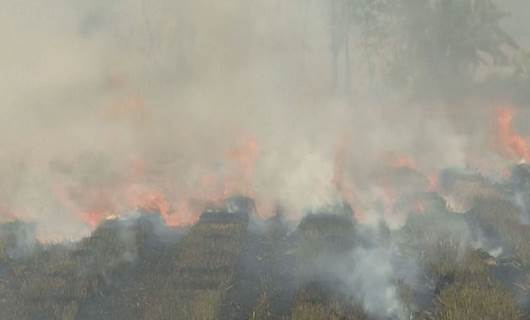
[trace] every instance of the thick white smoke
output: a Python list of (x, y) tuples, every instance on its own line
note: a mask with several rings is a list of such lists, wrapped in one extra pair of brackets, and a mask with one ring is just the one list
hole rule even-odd
[[(74, 237), (89, 230), (85, 221), (72, 211), (105, 211), (109, 214), (121, 214), (130, 208), (120, 194), (131, 185), (161, 191), (174, 207), (184, 207), (185, 199), (206, 200), (217, 187), (203, 181), (243, 175), (249, 175), (236, 185), (265, 202), (282, 202), (296, 218), (306, 207), (316, 207), (334, 201), (338, 195), (336, 181), (348, 186), (348, 200), (354, 200), (353, 207), (369, 212), (374, 196), (373, 173), (388, 165), (387, 154), (402, 154), (414, 159), (420, 171), (427, 175), (447, 166), (481, 165), (474, 159), (490, 159), (489, 144), (490, 111), (476, 113), (473, 101), (451, 106), (440, 102), (419, 103), (408, 101), (378, 78), (378, 74), (366, 67), (367, 55), (363, 35), (350, 24), (333, 20), (332, 8), (327, 1), (234, 1), (214, 4), (208, 1), (164, 1), (153, 4), (145, 1), (83, 2), (58, 0), (45, 5), (37, 1), (23, 0), (6, 7), (1, 14), (3, 76), (0, 85), (3, 95), (0, 135), (0, 167), (5, 171), (0, 193), (2, 218), (16, 216), (39, 222), (39, 230), (48, 235)], [(349, 65), (348, 82), (334, 72), (333, 38), (344, 33), (348, 34)], [(256, 143), (252, 164), (226, 155), (248, 141)], [(102, 202), (97, 192), (109, 194)]]

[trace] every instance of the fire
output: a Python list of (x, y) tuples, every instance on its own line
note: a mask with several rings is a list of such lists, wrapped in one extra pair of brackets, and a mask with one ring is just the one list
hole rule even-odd
[(196, 191), (194, 198), (198, 198), (202, 199), (211, 203), (218, 203), (222, 201), (225, 196), (226, 190), (227, 188), (226, 183), (223, 178), (219, 175), (213, 174), (204, 174), (198, 179)]
[(530, 150), (529, 143), (520, 135), (514, 132), (513, 127), (513, 120), (515, 112), (513, 108), (506, 107), (498, 110), (497, 115), (497, 128), (498, 138), (501, 144), (503, 153), (519, 160), (527, 161), (530, 160)]
[(235, 193), (250, 195), (253, 193), (252, 182), (256, 164), (259, 154), (259, 147), (255, 138), (249, 137), (240, 141), (231, 149), (225, 154), (226, 174), (224, 177), (224, 195), (225, 197)]
[(428, 190), (430, 192), (434, 192), (438, 190), (438, 176), (435, 174), (430, 174), (432, 175), (428, 175), (427, 177), (429, 181), (429, 185)]
[(401, 154), (397, 154), (399, 155), (394, 155), (391, 160), (391, 165), (396, 168), (407, 168), (415, 170), (417, 169), (417, 165), (415, 160), (411, 157), (407, 155)]
[[(113, 192), (117, 194), (118, 201), (124, 203), (122, 210), (134, 211), (138, 210), (148, 213), (160, 214), (164, 221), (171, 226), (180, 226), (193, 224), (197, 221), (200, 214), (207, 206), (221, 201), (230, 194), (237, 193), (250, 195), (252, 191), (252, 181), (259, 150), (258, 145), (255, 139), (245, 139), (238, 143), (225, 154), (225, 163), (224, 170), (221, 174), (215, 170), (211, 173), (207, 173), (198, 179), (190, 192), (183, 187), (168, 191), (163, 181), (154, 182), (150, 178), (142, 160), (137, 158), (132, 161), (127, 177)], [(87, 219), (90, 225), (94, 224), (93, 220)], [(101, 217), (93, 214), (89, 217)]]
[(24, 212), (20, 209), (17, 209), (17, 211), (13, 210), (7, 203), (8, 202), (1, 202), (0, 205), (0, 223), (4, 221), (16, 220), (17, 219), (25, 216)]
[(354, 218), (359, 222), (366, 221), (366, 216), (363, 211), (358, 207), (359, 203), (356, 199), (353, 182), (347, 178), (345, 170), (347, 161), (348, 151), (347, 147), (351, 144), (348, 137), (344, 137), (335, 147), (333, 157), (333, 175), (331, 181), (332, 184), (341, 199), (349, 203), (350, 205), (355, 207), (353, 211)]
[(92, 211), (88, 211), (90, 212), (80, 212), (79, 215), (84, 222), (89, 226), (92, 228), (94, 228), (103, 220), (109, 216), (111, 216), (111, 214), (104, 212)]
[(140, 191), (136, 190), (130, 200), (131, 201), (130, 205), (133, 210), (139, 210), (147, 213), (160, 214), (165, 223), (170, 226), (183, 226), (192, 224), (196, 222), (198, 215), (191, 208), (188, 197), (182, 197), (182, 200), (175, 203), (171, 203), (163, 192), (159, 190), (153, 190), (145, 189)]
[(180, 201), (173, 201), (167, 197), (167, 192), (160, 189), (129, 180), (118, 182), (113, 186), (105, 188), (101, 186), (96, 188), (87, 186), (75, 187), (57, 183), (52, 188), (55, 197), (64, 209), (76, 215), (85, 224), (93, 229), (102, 221), (109, 217), (139, 211), (149, 214), (159, 214), (166, 223), (170, 226), (180, 226), (192, 224), (197, 220), (199, 214), (203, 207), (198, 208), (192, 207), (188, 196), (177, 199)]
[(384, 207), (384, 212), (385, 216), (388, 216), (393, 214), (395, 209), (395, 206), (397, 198), (396, 192), (392, 188), (387, 186), (383, 186), (382, 191), (383, 191), (383, 195), (382, 200)]
[(170, 207), (165, 195), (159, 191), (150, 191), (152, 192), (140, 193), (137, 197), (133, 199), (133, 205), (135, 209), (144, 211), (149, 212), (156, 212), (160, 213), (163, 217), (167, 216), (170, 212)]
[(416, 212), (417, 213), (424, 213), (426, 212), (426, 208), (425, 204), (421, 201), (417, 201), (415, 206)]
[(339, 192), (343, 189), (343, 185), (346, 157), (346, 145), (344, 141), (337, 144), (334, 153), (334, 160), (333, 173), (332, 182), (335, 187)]
[(72, 194), (63, 186), (57, 183), (52, 187), (55, 197), (62, 205), (65, 209), (70, 211), (77, 215), (85, 224), (93, 228), (97, 226), (104, 219), (112, 213), (104, 210), (89, 209), (87, 210), (83, 208), (77, 203), (72, 199)]

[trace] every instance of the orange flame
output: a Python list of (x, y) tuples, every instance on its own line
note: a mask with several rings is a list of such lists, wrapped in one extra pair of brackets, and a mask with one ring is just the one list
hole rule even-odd
[(94, 209), (86, 210), (80, 207), (72, 198), (71, 194), (62, 186), (58, 184), (55, 184), (52, 189), (54, 193), (56, 198), (62, 205), (66, 209), (72, 212), (78, 216), (85, 224), (93, 228), (97, 226), (100, 222), (111, 214), (107, 211), (100, 211)]
[(417, 169), (417, 165), (415, 160), (411, 157), (407, 155), (401, 154), (402, 155), (397, 155), (392, 161), (392, 166), (398, 168), (407, 168), (416, 170)]
[(360, 205), (356, 199), (353, 182), (347, 176), (345, 171), (346, 167), (348, 152), (348, 145), (350, 145), (350, 141), (348, 137), (344, 137), (335, 147), (333, 157), (333, 174), (331, 182), (341, 199), (353, 207), (353, 217), (359, 222), (365, 222), (367, 217), (363, 210), (358, 207)]
[(385, 207), (386, 214), (387, 213), (391, 214), (394, 210), (397, 197), (396, 192), (390, 187), (383, 187), (383, 200)]
[(195, 223), (204, 209), (213, 204), (219, 203), (232, 194), (240, 194), (255, 197), (252, 183), (259, 152), (259, 148), (255, 139), (249, 138), (240, 141), (224, 155), (224, 170), (220, 174), (217, 170), (203, 175), (193, 186), (191, 191), (184, 186), (176, 187), (158, 179), (150, 175), (151, 169), (144, 164), (141, 156), (134, 157), (121, 173), (120, 178), (109, 185), (69, 185), (62, 181), (55, 181), (52, 190), (59, 204), (66, 210), (77, 216), (88, 226), (95, 228), (103, 220), (110, 216), (140, 210), (146, 213), (160, 214), (163, 220), (170, 226), (183, 226)]
[(513, 108), (506, 107), (498, 110), (497, 113), (497, 131), (499, 140), (501, 144), (503, 153), (504, 153), (513, 158), (520, 160), (526, 161), (530, 160), (530, 148), (528, 142), (520, 135), (514, 132), (513, 127), (513, 120), (515, 112)]
[(12, 220), (20, 219), (20, 218), (25, 216), (21, 210), (15, 211), (5, 202), (0, 202), (0, 223), (4, 221), (5, 220), (9, 221)]
[(427, 176), (429, 183), (428, 191), (430, 192), (434, 192), (438, 190), (438, 177), (436, 174), (432, 174)]
[(92, 228), (94, 228), (103, 220), (107, 217), (109, 216), (109, 214), (105, 212), (89, 211), (91, 212), (80, 212), (79, 215), (84, 222)]
[(135, 196), (131, 199), (133, 210), (141, 210), (148, 213), (160, 214), (165, 223), (170, 226), (181, 226), (193, 224), (198, 219), (198, 213), (194, 215), (194, 211), (190, 208), (188, 199), (178, 202), (175, 206), (169, 201), (164, 193), (158, 190), (144, 190), (134, 195)]
[(251, 137), (238, 142), (232, 150), (229, 150), (226, 154), (225, 158), (228, 169), (227, 175), (224, 178), (224, 197), (228, 196), (231, 194), (238, 193), (246, 195), (253, 195), (252, 181), (256, 164), (259, 154), (259, 149), (258, 144), (255, 138)]
[(415, 206), (416, 212), (417, 213), (424, 213), (426, 212), (426, 208), (425, 204), (421, 201), (417, 201)]
[(134, 208), (138, 210), (142, 210), (148, 212), (158, 212), (164, 217), (168, 215), (170, 211), (170, 207), (168, 202), (165, 196), (162, 192), (158, 191), (151, 191), (144, 193), (140, 194), (133, 200), (133, 204)]
[(340, 192), (343, 190), (343, 185), (346, 157), (346, 145), (344, 141), (342, 141), (336, 145), (334, 152), (334, 160), (333, 173), (332, 182), (336, 189)]

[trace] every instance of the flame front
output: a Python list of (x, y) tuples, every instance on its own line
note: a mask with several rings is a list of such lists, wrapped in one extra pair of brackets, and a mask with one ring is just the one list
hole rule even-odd
[(252, 195), (253, 191), (252, 185), (255, 168), (259, 153), (259, 149), (258, 144), (255, 138), (249, 137), (240, 141), (231, 149), (226, 153), (225, 160), (225, 164), (227, 173), (224, 177), (224, 197), (237, 193), (247, 195)]
[(506, 107), (498, 110), (497, 115), (497, 134), (502, 148), (502, 152), (512, 158), (516, 158), (516, 160), (529, 161), (530, 159), (530, 150), (528, 142), (520, 135), (513, 131), (513, 121), (515, 112), (513, 108)]

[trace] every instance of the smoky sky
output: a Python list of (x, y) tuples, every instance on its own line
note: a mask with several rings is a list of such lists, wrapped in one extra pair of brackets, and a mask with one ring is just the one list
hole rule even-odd
[[(482, 160), (496, 164), (500, 158), (490, 148), (493, 106), (473, 101), (462, 101), (450, 106), (439, 101), (417, 103), (402, 97), (401, 91), (380, 84), (367, 65), (361, 35), (352, 32), (349, 67), (351, 80), (348, 98), (336, 93), (332, 63), (329, 2), (323, 1), (250, 1), (236, 0), (220, 2), (202, 0), (156, 1), (21, 1), (5, 1), (0, 14), (1, 49), (0, 53), (2, 102), (0, 123), (1, 217), (6, 218), (18, 217), (38, 222), (43, 234), (76, 237), (90, 229), (75, 213), (76, 209), (99, 209), (112, 202), (112, 213), (119, 214), (130, 209), (117, 194), (127, 183), (141, 188), (162, 190), (170, 201), (177, 203), (183, 199), (207, 197), (209, 192), (201, 192), (204, 176), (237, 176), (241, 184), (250, 184), (253, 196), (268, 202), (282, 202), (298, 217), (304, 209), (328, 203), (338, 197), (332, 179), (337, 170), (337, 153), (344, 153), (343, 174), (351, 187), (355, 206), (367, 209), (378, 192), (371, 182), (373, 172), (384, 166), (387, 155), (410, 155), (426, 174), (448, 166), (465, 166)], [(244, 150), (249, 141), (257, 144), (250, 174), (226, 158), (231, 150)], [(512, 2), (506, 8), (517, 12), (508, 24), (520, 41), (525, 39), (519, 7), (527, 4)], [(67, 199), (58, 199), (65, 189)]]
[(504, 24), (509, 32), (515, 37), (524, 48), (528, 48), (530, 45), (530, 24), (528, 21), (528, 13), (530, 10), (530, 5), (527, 1), (521, 0), (507, 0), (505, 1), (497, 1), (499, 6), (506, 11), (509, 15), (505, 21)]

